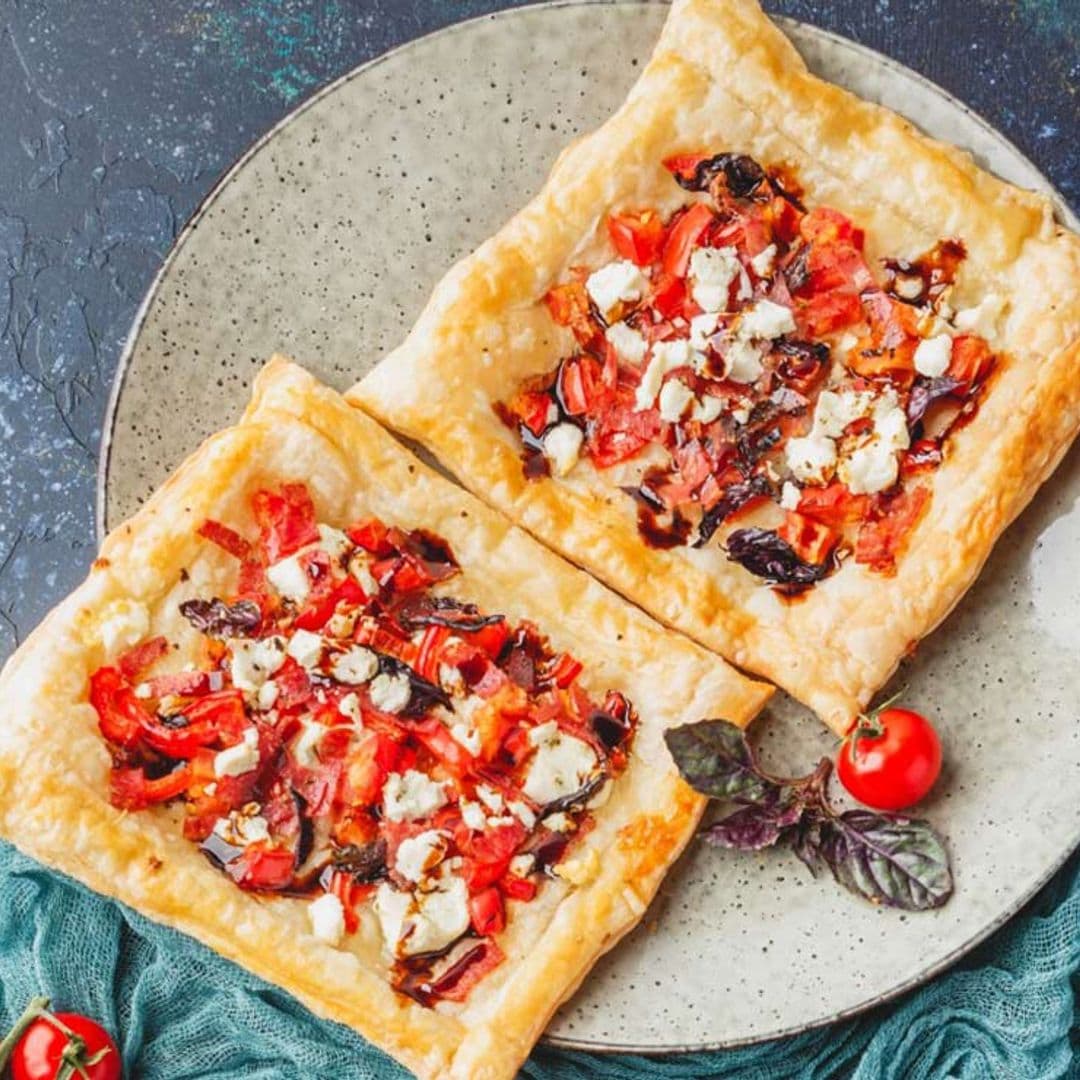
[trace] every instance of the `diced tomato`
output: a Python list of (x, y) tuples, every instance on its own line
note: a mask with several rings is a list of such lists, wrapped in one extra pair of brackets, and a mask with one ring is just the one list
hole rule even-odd
[(311, 698), (313, 691), (307, 671), (289, 656), (275, 674), (274, 681), (278, 688), (276, 705), (279, 710), (291, 709), (304, 704)]
[(359, 927), (358, 905), (375, 889), (373, 885), (359, 882), (350, 874), (335, 869), (332, 875), (328, 891), (339, 898), (343, 909), (346, 934), (354, 934)]
[(95, 671), (90, 679), (89, 698), (98, 715), (99, 728), (106, 739), (121, 746), (130, 747), (136, 744), (142, 736), (143, 724), (151, 715), (136, 695), (116, 667), (106, 666)]
[(901, 473), (905, 476), (934, 469), (943, 461), (943, 453), (940, 445), (936, 439), (925, 438), (915, 441), (901, 459)]
[(610, 238), (618, 254), (640, 266), (649, 266), (659, 258), (663, 246), (665, 227), (660, 215), (655, 210), (647, 209), (639, 212), (625, 212), (609, 215), (607, 225)]
[(666, 319), (671, 319), (683, 315), (687, 298), (685, 279), (668, 274), (661, 274), (654, 283), (652, 299), (652, 306)]
[(533, 435), (539, 437), (550, 424), (554, 404), (550, 395), (546, 392), (525, 390), (516, 394), (509, 404), (509, 410)]
[(306, 802), (311, 817), (318, 818), (330, 812), (338, 797), (344, 774), (342, 761), (321, 761), (317, 768), (296, 767), (293, 774), (293, 784), (297, 792)]
[(499, 887), (507, 898), (528, 901), (532, 900), (537, 892), (536, 883), (528, 879), (508, 874), (499, 881)]
[(586, 414), (602, 403), (606, 395), (606, 388), (603, 383), (601, 366), (592, 356), (580, 355), (564, 361), (560, 366), (557, 384), (566, 410), (570, 415), (578, 416)]
[(522, 727), (517, 727), (510, 732), (503, 741), (501, 749), (503, 754), (516, 766), (526, 759), (532, 751), (532, 746), (528, 738), (528, 730)]
[(797, 509), (799, 514), (837, 528), (850, 523), (861, 521), (866, 515), (869, 500), (866, 495), (854, 495), (843, 483), (836, 481), (824, 487), (808, 487), (803, 489)]
[(930, 497), (927, 488), (919, 486), (901, 492), (887, 503), (876, 519), (864, 521), (859, 530), (855, 548), (856, 561), (880, 572), (889, 573), (895, 569), (895, 560), (904, 548), (907, 538), (926, 510)]
[(249, 724), (241, 692), (234, 689), (228, 689), (209, 694), (186, 706), (183, 711), (190, 728), (205, 727), (221, 735), (227, 740), (232, 741), (239, 738), (242, 732)]
[(784, 243), (790, 244), (800, 232), (801, 213), (787, 200), (780, 196), (775, 196), (770, 202), (766, 210), (767, 219), (771, 226), (774, 237)]
[(250, 561), (255, 557), (251, 543), (234, 530), (215, 520), (207, 518), (197, 530), (198, 534), (209, 540), (242, 562)]
[(525, 829), (520, 823), (500, 826), (471, 836), (464, 850), (465, 860), (463, 873), (471, 895), (495, 883), (506, 874), (510, 861), (525, 836)]
[(502, 895), (497, 887), (493, 885), (483, 889), (469, 898), (469, 909), (471, 922), (474, 930), (480, 937), (487, 937), (501, 932), (505, 926), (505, 914)]
[(805, 562), (817, 565), (824, 563), (839, 540), (839, 536), (828, 526), (794, 511), (788, 510), (778, 532), (779, 536), (789, 543), (799, 557)]
[(475, 757), (455, 739), (447, 728), (438, 718), (431, 716), (411, 726), (411, 731), (416, 737), (431, 753), (457, 776), (463, 776), (470, 772), (475, 764)]
[(112, 770), (110, 780), (110, 802), (119, 809), (140, 810), (154, 804), (171, 800), (186, 791), (191, 781), (191, 766), (185, 762), (169, 773), (156, 779), (149, 779), (143, 769), (119, 767)]
[(248, 846), (239, 857), (227, 865), (226, 870), (236, 883), (242, 887), (257, 891), (276, 891), (287, 887), (293, 880), (295, 865), (294, 853), (288, 850), (266, 846), (264, 842)]
[(918, 317), (914, 308), (894, 299), (879, 288), (863, 293), (862, 298), (865, 315), (870, 325), (873, 343), (876, 347), (891, 350), (907, 347), (913, 352), (919, 340)]
[(260, 528), (262, 545), (269, 563), (274, 563), (319, 540), (315, 508), (306, 485), (299, 483), (281, 484), (277, 491), (264, 490), (257, 492), (252, 499), (252, 508)]
[(379, 802), (387, 774), (399, 764), (400, 748), (397, 742), (385, 735), (377, 732), (370, 732), (368, 736), (351, 755), (347, 765), (346, 773), (351, 802), (358, 806), (371, 806)]
[(546, 673), (548, 679), (561, 689), (565, 689), (575, 680), (582, 669), (582, 664), (568, 653), (561, 653), (552, 659)]
[(510, 626), (504, 618), (498, 622), (487, 625), (478, 630), (469, 632), (459, 631), (459, 636), (485, 653), (493, 660), (497, 659), (510, 635)]
[(860, 322), (863, 316), (862, 308), (858, 295), (844, 292), (834, 292), (795, 299), (794, 315), (800, 334), (807, 338), (814, 339)]
[(450, 635), (449, 628), (442, 626), (432, 625), (425, 628), (419, 646), (416, 667), (417, 672), (424, 678), (431, 682), (438, 683), (438, 672), (440, 655), (442, 646)]
[(833, 244), (838, 243), (847, 244), (861, 251), (864, 241), (864, 230), (855, 227), (848, 217), (830, 207), (816, 207), (808, 212), (800, 221), (800, 233), (808, 242)]
[(333, 585), (327, 566), (327, 573), (319, 581), (327, 583), (327, 588), (313, 589), (303, 608), (296, 617), (293, 624), (298, 628), (313, 631), (323, 628), (335, 612), (340, 603), (351, 609), (364, 604), (367, 599), (363, 589), (351, 575), (347, 576), (337, 585)]
[(583, 281), (573, 280), (553, 287), (545, 296), (545, 302), (552, 317), (557, 324), (571, 329), (579, 343), (586, 345), (597, 336), (598, 329), (593, 320), (589, 297)]
[(372, 564), (371, 571), (373, 577), (380, 587), (389, 589), (397, 593), (402, 594), (426, 588), (435, 583), (436, 579), (422, 560), (411, 553), (406, 553), (382, 559)]
[(164, 674), (145, 681), (151, 698), (159, 699), (167, 695), (182, 697), (189, 697), (207, 693), (215, 683), (220, 687), (223, 683), (224, 677), (221, 672), (193, 671), (184, 671)]
[(949, 376), (969, 385), (976, 383), (989, 374), (994, 359), (986, 340), (973, 335), (960, 335), (953, 339), (950, 364), (947, 372)]
[(687, 272), (692, 252), (715, 219), (713, 212), (706, 203), (695, 203), (680, 216), (670, 229), (663, 251), (662, 269), (665, 274), (684, 279)]
[(655, 409), (636, 412), (628, 405), (619, 405), (608, 410), (595, 421), (588, 435), (588, 455), (597, 468), (605, 468), (631, 457), (660, 434), (661, 426), (659, 414)]
[(388, 540), (388, 527), (377, 518), (367, 518), (346, 528), (346, 533), (353, 542), (371, 554), (382, 556), (388, 555), (393, 549)]
[(438, 999), (456, 1002), (465, 1001), (474, 987), (506, 958), (495, 942), (488, 940), (478, 945), (465, 955), (472, 958), (460, 969), (451, 969), (455, 974), (451, 979), (445, 975), (436, 983), (438, 995)]
[(129, 680), (136, 678), (168, 652), (169, 644), (165, 636), (158, 636), (134, 646), (123, 653), (116, 661), (117, 666), (124, 677)]

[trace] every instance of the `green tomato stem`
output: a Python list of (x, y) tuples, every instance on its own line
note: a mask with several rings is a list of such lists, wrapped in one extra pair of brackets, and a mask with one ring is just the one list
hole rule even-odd
[(27, 1029), (38, 1019), (50, 1015), (47, 1011), (51, 1000), (45, 996), (35, 996), (29, 1003), (6, 1036), (0, 1042), (0, 1071), (7, 1065), (16, 1046)]

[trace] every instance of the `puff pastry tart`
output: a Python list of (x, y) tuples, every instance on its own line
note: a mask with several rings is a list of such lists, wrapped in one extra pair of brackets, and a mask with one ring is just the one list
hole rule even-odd
[(430, 448), (463, 482), (541, 539), (674, 627), (785, 688), (841, 733), (914, 645), (956, 605), (1002, 532), (1061, 458), (1079, 424), (1080, 241), (1054, 223), (1048, 203), (980, 171), (966, 154), (928, 139), (899, 117), (815, 78), (753, 0), (676, 0), (655, 54), (623, 107), (605, 126), (565, 151), (540, 194), (491, 240), (447, 274), (407, 341), (355, 387), (351, 399)]
[(709, 715), (746, 723), (770, 694), (691, 641), (662, 628), (409, 455), (386, 431), (297, 368), (277, 360), (261, 375), (244, 422), (206, 442), (131, 521), (110, 534), (88, 579), (13, 656), (0, 681), (0, 832), (27, 853), (194, 937), (296, 995), (318, 1013), (349, 1024), (423, 1077), (511, 1077), (559, 1003), (572, 992), (597, 957), (635, 924), (695, 827), (703, 802), (679, 780), (661, 739), (666, 726)]

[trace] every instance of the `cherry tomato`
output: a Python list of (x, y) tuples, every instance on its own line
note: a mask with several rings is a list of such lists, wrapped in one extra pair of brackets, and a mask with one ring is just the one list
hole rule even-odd
[(918, 713), (907, 709), (887, 707), (859, 719), (843, 742), (837, 755), (836, 770), (843, 785), (855, 799), (875, 809), (891, 811), (904, 809), (923, 799), (933, 786), (940, 772), (942, 756), (939, 738), (929, 721)]
[(79, 1076), (92, 1080), (119, 1080), (122, 1074), (120, 1053), (109, 1035), (97, 1022), (78, 1014), (63, 1012), (52, 1014), (39, 1007), (14, 1048), (10, 1063), (12, 1080), (56, 1080), (60, 1077)]

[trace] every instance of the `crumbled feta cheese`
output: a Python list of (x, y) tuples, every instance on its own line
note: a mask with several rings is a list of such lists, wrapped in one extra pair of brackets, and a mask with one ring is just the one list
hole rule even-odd
[(796, 510), (800, 501), (801, 495), (800, 489), (796, 485), (789, 481), (785, 481), (782, 487), (780, 502), (780, 506), (787, 510)]
[(615, 349), (620, 358), (632, 364), (638, 364), (643, 360), (647, 350), (647, 342), (643, 335), (625, 322), (617, 322), (607, 329), (605, 336)]
[(762, 357), (761, 350), (747, 341), (737, 339), (727, 343), (724, 347), (725, 377), (736, 382), (746, 384), (755, 382), (763, 372)]
[(459, 667), (442, 662), (439, 667), (438, 676), (441, 687), (452, 693), (457, 693), (464, 690), (464, 678)]
[(370, 556), (365, 552), (358, 550), (350, 558), (348, 564), (348, 572), (359, 585), (367, 598), (375, 596), (378, 592), (378, 585), (370, 571)]
[(443, 949), (467, 931), (469, 926), (468, 895), (464, 880), (456, 876), (447, 876), (433, 890), (414, 894), (396, 890), (386, 881), (377, 888), (374, 907), (389, 952), (403, 957)]
[(266, 571), (266, 577), (278, 593), (286, 599), (301, 603), (305, 600), (309, 593), (311, 584), (306, 570), (297, 553), (270, 566)]
[(673, 423), (679, 421), (694, 397), (692, 390), (680, 380), (676, 378), (664, 383), (659, 394), (659, 407), (660, 417), (664, 421)]
[(819, 396), (815, 409), (813, 429), (815, 435), (839, 438), (849, 424), (868, 415), (873, 407), (874, 395), (868, 392), (844, 389), (839, 391), (823, 390)]
[(701, 246), (692, 253), (689, 265), (689, 274), (692, 284), (692, 297), (705, 312), (724, 311), (728, 306), (730, 284), (740, 272), (741, 268), (735, 247), (710, 248)]
[(310, 671), (317, 666), (322, 656), (324, 645), (322, 637), (318, 634), (305, 629), (297, 629), (289, 641), (286, 652), (291, 657), (301, 666)]
[(469, 829), (480, 831), (484, 829), (486, 822), (486, 817), (480, 804), (472, 800), (462, 799), (459, 804), (459, 808), (464, 823)]
[(335, 612), (326, 623), (325, 630), (330, 637), (340, 640), (350, 638), (354, 632), (359, 618), (359, 613), (356, 609), (344, 612)]
[(399, 713), (408, 706), (411, 696), (411, 687), (408, 677), (402, 673), (384, 673), (376, 676), (370, 683), (369, 694), (373, 707), (385, 713)]
[(134, 688), (134, 695), (138, 698), (144, 700), (150, 698), (152, 693), (151, 688), (147, 683), (141, 683)]
[(600, 869), (600, 862), (599, 857), (595, 849), (587, 846), (578, 857), (563, 861), (553, 868), (554, 874), (574, 886), (581, 886), (586, 884), (596, 877)]
[(770, 244), (764, 249), (751, 259), (751, 266), (755, 273), (760, 278), (766, 278), (771, 274), (777, 252), (777, 248), (775, 244)]
[(639, 300), (648, 286), (648, 281), (637, 266), (629, 260), (617, 260), (592, 273), (586, 282), (587, 292), (601, 313), (605, 314), (621, 301), (633, 302)]
[(338, 712), (356, 724), (362, 723), (362, 712), (359, 698), (356, 693), (350, 692), (342, 697), (338, 704)]
[(442, 807), (447, 801), (444, 784), (432, 780), (424, 773), (414, 770), (408, 770), (404, 774), (390, 773), (387, 777), (383, 791), (383, 810), (385, 817), (392, 821), (415, 820), (429, 816)]
[(535, 856), (532, 854), (521, 854), (515, 856), (510, 860), (509, 867), (510, 873), (518, 877), (526, 878), (535, 871)]
[(272, 709), (278, 699), (279, 693), (279, 686), (274, 680), (269, 680), (261, 686), (257, 692), (257, 705), (260, 710), (265, 711)]
[(338, 682), (349, 685), (360, 685), (374, 678), (378, 671), (379, 663), (377, 655), (368, 647), (360, 645), (354, 645), (341, 653), (334, 656), (330, 664), (331, 673)]
[(849, 331), (845, 331), (836, 342), (835, 351), (841, 355), (845, 355), (855, 348), (861, 338)]
[(330, 729), (326, 725), (310, 720), (302, 720), (302, 731), (293, 744), (292, 750), (293, 756), (298, 763), (306, 768), (316, 768), (321, 763), (317, 754), (318, 746), (322, 739)]
[(643, 373), (635, 394), (635, 411), (642, 411), (652, 407), (660, 390), (664, 375), (680, 367), (693, 366), (697, 354), (691, 348), (686, 338), (680, 338), (654, 343), (650, 362)]
[(951, 360), (952, 344), (952, 339), (946, 332), (921, 340), (914, 353), (914, 365), (917, 372), (924, 376), (933, 378), (944, 375), (948, 368)]
[(332, 893), (327, 893), (308, 904), (308, 914), (314, 936), (332, 946), (339, 945), (345, 933), (344, 909), (339, 897)]
[(873, 439), (868, 443), (857, 448), (841, 462), (838, 471), (840, 478), (853, 494), (870, 494), (887, 489), (895, 483), (898, 476), (898, 462), (895, 451), (889, 445), (878, 439)]
[(966, 332), (973, 332), (989, 339), (996, 333), (998, 323), (1006, 305), (1006, 299), (995, 292), (985, 295), (978, 305), (957, 311), (952, 322), (957, 328)]
[(924, 282), (920, 274), (901, 274), (896, 277), (893, 283), (893, 289), (897, 296), (909, 301), (916, 300), (921, 297), (924, 289)]
[(563, 476), (570, 472), (578, 461), (584, 438), (583, 431), (576, 425), (565, 421), (555, 426), (543, 438), (543, 452), (556, 476)]
[(355, 545), (342, 530), (321, 523), (316, 527), (320, 538), (317, 546), (329, 555), (332, 561), (340, 562), (350, 553)]
[(874, 405), (873, 416), (875, 437), (879, 439), (892, 450), (904, 450), (910, 446), (910, 435), (905, 411), (900, 405), (896, 392), (889, 390), (878, 398)]
[(520, 800), (514, 800), (507, 803), (507, 808), (526, 828), (531, 830), (536, 823), (536, 816), (530, 807)]
[(750, 418), (751, 412), (750, 406), (743, 405), (731, 409), (731, 417), (739, 424), (746, 424)]
[(706, 312), (691, 318), (689, 325), (689, 343), (691, 348), (703, 352), (709, 347), (709, 339), (716, 330), (718, 325), (718, 317), (716, 313)]
[(523, 788), (524, 793), (532, 802), (543, 805), (563, 796), (579, 791), (585, 784), (597, 765), (596, 754), (590, 746), (581, 740), (562, 732), (553, 720), (530, 730), (528, 738), (531, 744), (536, 747), (536, 753), (531, 760)]
[(373, 905), (388, 952), (395, 955), (398, 951), (398, 945), (403, 933), (406, 920), (413, 905), (413, 898), (410, 892), (398, 890), (386, 881), (377, 888)]
[(495, 813), (500, 812), (504, 807), (504, 801), (502, 795), (496, 790), (486, 785), (477, 785), (475, 790), (477, 796), (487, 809)]
[(218, 752), (214, 758), (214, 775), (219, 778), (227, 776), (232, 777), (242, 775), (255, 769), (259, 762), (259, 745), (258, 730), (254, 727), (249, 727), (243, 731), (241, 742)]
[(574, 823), (572, 818), (564, 812), (559, 812), (554, 814), (549, 815), (543, 819), (542, 824), (547, 828), (556, 832), (570, 832), (574, 827)]
[(772, 301), (761, 299), (753, 306), (743, 310), (739, 319), (738, 330), (739, 336), (745, 339), (774, 339), (784, 334), (794, 332), (796, 327), (791, 310)]
[(691, 418), (705, 424), (711, 423), (720, 416), (723, 408), (723, 400), (713, 395), (706, 395), (692, 405)]
[(129, 600), (117, 600), (107, 606), (103, 611), (97, 624), (97, 634), (107, 653), (112, 654), (132, 646), (148, 634), (150, 627), (149, 613), (144, 605)]
[(805, 483), (824, 483), (836, 465), (837, 455), (835, 443), (829, 438), (812, 433), (808, 436), (789, 439), (785, 449), (785, 454), (788, 467), (797, 479)]
[(283, 665), (286, 655), (286, 640), (278, 634), (262, 639), (233, 639), (229, 643), (231, 679), (234, 687), (243, 691), (255, 692)]
[(480, 733), (474, 728), (464, 723), (456, 723), (450, 726), (450, 733), (453, 739), (457, 742), (474, 756), (479, 755), (482, 745)]
[[(242, 847), (246, 845), (269, 840), (270, 836), (268, 821), (259, 812), (258, 804), (252, 803), (239, 810), (232, 810), (227, 817), (218, 818), (213, 827), (212, 832), (233, 846)], [(207, 785), (205, 790), (208, 795), (212, 795), (211, 786), (216, 789), (216, 785)]]
[(446, 837), (438, 830), (428, 830), (415, 836), (402, 840), (398, 847), (395, 857), (395, 870), (407, 880), (416, 883), (421, 881), (429, 870), (436, 866), (441, 860), (446, 850)]

